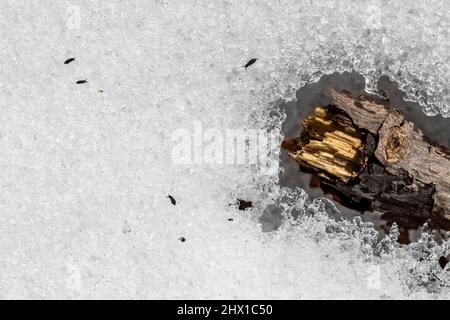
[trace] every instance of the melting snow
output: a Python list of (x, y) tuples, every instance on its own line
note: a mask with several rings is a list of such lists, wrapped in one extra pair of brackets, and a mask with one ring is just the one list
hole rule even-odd
[[(171, 1), (32, 1), (0, 1), (0, 149), (0, 297), (5, 298), (422, 298), (426, 297), (449, 298), (449, 271), (442, 270), (436, 259), (449, 252), (448, 243), (438, 247), (426, 234), (415, 244), (403, 248), (394, 243), (395, 233), (377, 244), (374, 228), (360, 221), (333, 221), (326, 212), (334, 206), (324, 200), (309, 201), (304, 191), (278, 188), (276, 171), (253, 165), (175, 164), (172, 135), (178, 128), (193, 132), (196, 121), (206, 129), (265, 129), (278, 136), (284, 115), (273, 111), (277, 101), (294, 99), (296, 89), (334, 72), (357, 71), (366, 77), (368, 91), (376, 91), (375, 82), (383, 74), (398, 82), (409, 98), (418, 101), (426, 114), (450, 116), (449, 23), (448, 1), (236, 1), (209, 2)], [(263, 233), (257, 221), (264, 207), (274, 203), (284, 208), (286, 219), (277, 232)], [(242, 212), (234, 204), (238, 198), (253, 202), (254, 207)], [(288, 217), (294, 207), (301, 215), (296, 222)], [(176, 199), (176, 207), (167, 198), (168, 193)], [(88, 81), (79, 86), (75, 83), (81, 79)], [(76, 58), (69, 64), (63, 64), (68, 58)], [(253, 58), (255, 63), (243, 68)], [(277, 152), (271, 158), (277, 163)]]

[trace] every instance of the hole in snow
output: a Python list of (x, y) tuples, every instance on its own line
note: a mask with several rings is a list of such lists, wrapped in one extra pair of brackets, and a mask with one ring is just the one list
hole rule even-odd
[[(296, 92), (297, 100), (284, 103), (281, 107), (287, 117), (282, 125), (282, 133), (287, 138), (299, 137), (301, 129), (299, 123), (306, 117), (310, 115), (315, 107), (321, 105), (327, 105), (329, 101), (327, 94), (329, 87), (338, 90), (346, 90), (356, 94), (364, 94), (365, 80), (363, 76), (357, 73), (336, 73), (324, 76), (317, 82), (303, 87)], [(450, 147), (450, 119), (445, 119), (440, 116), (429, 117), (424, 114), (418, 103), (404, 101), (405, 94), (399, 89), (397, 84), (386, 77), (380, 77), (378, 87), (383, 96), (389, 98), (389, 103), (402, 111), (407, 119), (411, 121), (432, 140), (446, 147)], [(324, 194), (324, 191), (320, 188), (315, 175), (300, 171), (299, 165), (290, 158), (286, 150), (281, 150), (280, 157), (280, 166), (282, 170), (279, 176), (279, 183), (281, 187), (295, 188), (299, 187), (307, 192), (311, 200), (318, 197), (323, 197), (337, 201), (337, 195)], [(381, 236), (389, 232), (391, 226), (394, 221), (381, 218), (382, 214), (378, 212), (360, 211), (354, 210), (334, 201), (339, 212), (331, 212), (330, 215), (338, 219), (342, 217), (349, 219), (359, 216), (365, 221), (372, 222)], [(277, 206), (271, 206), (266, 209), (260, 219), (264, 231), (276, 230), (281, 224), (282, 218), (280, 210)], [(410, 229), (400, 228), (399, 242), (406, 243), (416, 240), (420, 235), (420, 227), (416, 229)]]

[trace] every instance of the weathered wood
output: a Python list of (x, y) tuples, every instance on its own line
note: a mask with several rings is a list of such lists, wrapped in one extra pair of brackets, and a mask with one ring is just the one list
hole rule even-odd
[(316, 108), (313, 115), (303, 121), (303, 128), (300, 138), (285, 140), (283, 147), (289, 150), (291, 157), (299, 163), (303, 169), (319, 175), (321, 186), (338, 194), (348, 206), (362, 210), (376, 210), (383, 213), (383, 217), (396, 222), (407, 228), (415, 228), (429, 219), (435, 227), (450, 230), (450, 150), (429, 141), (420, 130), (414, 130), (414, 125), (406, 120), (399, 111), (388, 107), (385, 102), (363, 97), (357, 97), (349, 93), (330, 90), (331, 105)]
[(363, 97), (357, 97), (346, 91), (339, 93), (331, 88), (330, 93), (330, 97), (331, 103), (349, 115), (357, 127), (366, 129), (373, 134), (376, 134), (389, 113), (388, 109), (380, 102)]
[(440, 218), (450, 221), (450, 151), (441, 146), (435, 144), (426, 139), (420, 131), (414, 131), (413, 124), (405, 120), (400, 112), (392, 112), (388, 117), (379, 131), (379, 138), (378, 147), (375, 153), (376, 158), (385, 166), (386, 170), (393, 174), (397, 174), (404, 171), (409, 173), (416, 181), (416, 185), (429, 184), (433, 185), (435, 191), (433, 195), (434, 203), (432, 214)]

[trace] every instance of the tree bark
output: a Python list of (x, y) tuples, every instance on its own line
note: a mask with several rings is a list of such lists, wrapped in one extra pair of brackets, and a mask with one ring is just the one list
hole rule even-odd
[(371, 210), (380, 211), (385, 219), (396, 222), (406, 228), (415, 228), (429, 220), (432, 227), (450, 230), (450, 151), (432, 142), (424, 136), (420, 130), (415, 130), (413, 124), (405, 119), (400, 111), (390, 108), (385, 101), (355, 96), (348, 92), (338, 92), (330, 89), (330, 105), (316, 108), (313, 115), (304, 120), (302, 133), (299, 138), (284, 140), (282, 147), (288, 150), (292, 158), (298, 162), (303, 170), (315, 173), (320, 177), (320, 183), (322, 188), (339, 196), (345, 205), (362, 211)]

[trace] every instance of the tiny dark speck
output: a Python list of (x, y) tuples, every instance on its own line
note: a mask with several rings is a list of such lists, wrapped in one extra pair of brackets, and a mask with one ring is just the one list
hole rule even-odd
[(253, 58), (251, 59), (246, 63), (244, 67), (245, 69), (254, 64), (257, 60), (256, 58)]
[(439, 263), (442, 269), (444, 269), (448, 262), (449, 262), (447, 258), (443, 256), (441, 256), (438, 261), (439, 261)]
[(75, 83), (78, 84), (83, 84), (89, 82), (86, 80), (79, 80)]
[(253, 206), (251, 201), (246, 201), (241, 199), (237, 199), (237, 201), (238, 209), (243, 211), (247, 209), (248, 208), (254, 207)]
[(74, 61), (76, 59), (74, 58), (70, 58), (66, 60), (65, 60), (64, 64), (68, 64)]
[(174, 197), (170, 195), (168, 195), (168, 197), (173, 205), (175, 206), (176, 205), (176, 201)]
[(228, 221), (232, 222), (233, 220), (233, 218), (229, 218)]
[(185, 237), (181, 237), (178, 239), (182, 242), (185, 242), (186, 241)]

